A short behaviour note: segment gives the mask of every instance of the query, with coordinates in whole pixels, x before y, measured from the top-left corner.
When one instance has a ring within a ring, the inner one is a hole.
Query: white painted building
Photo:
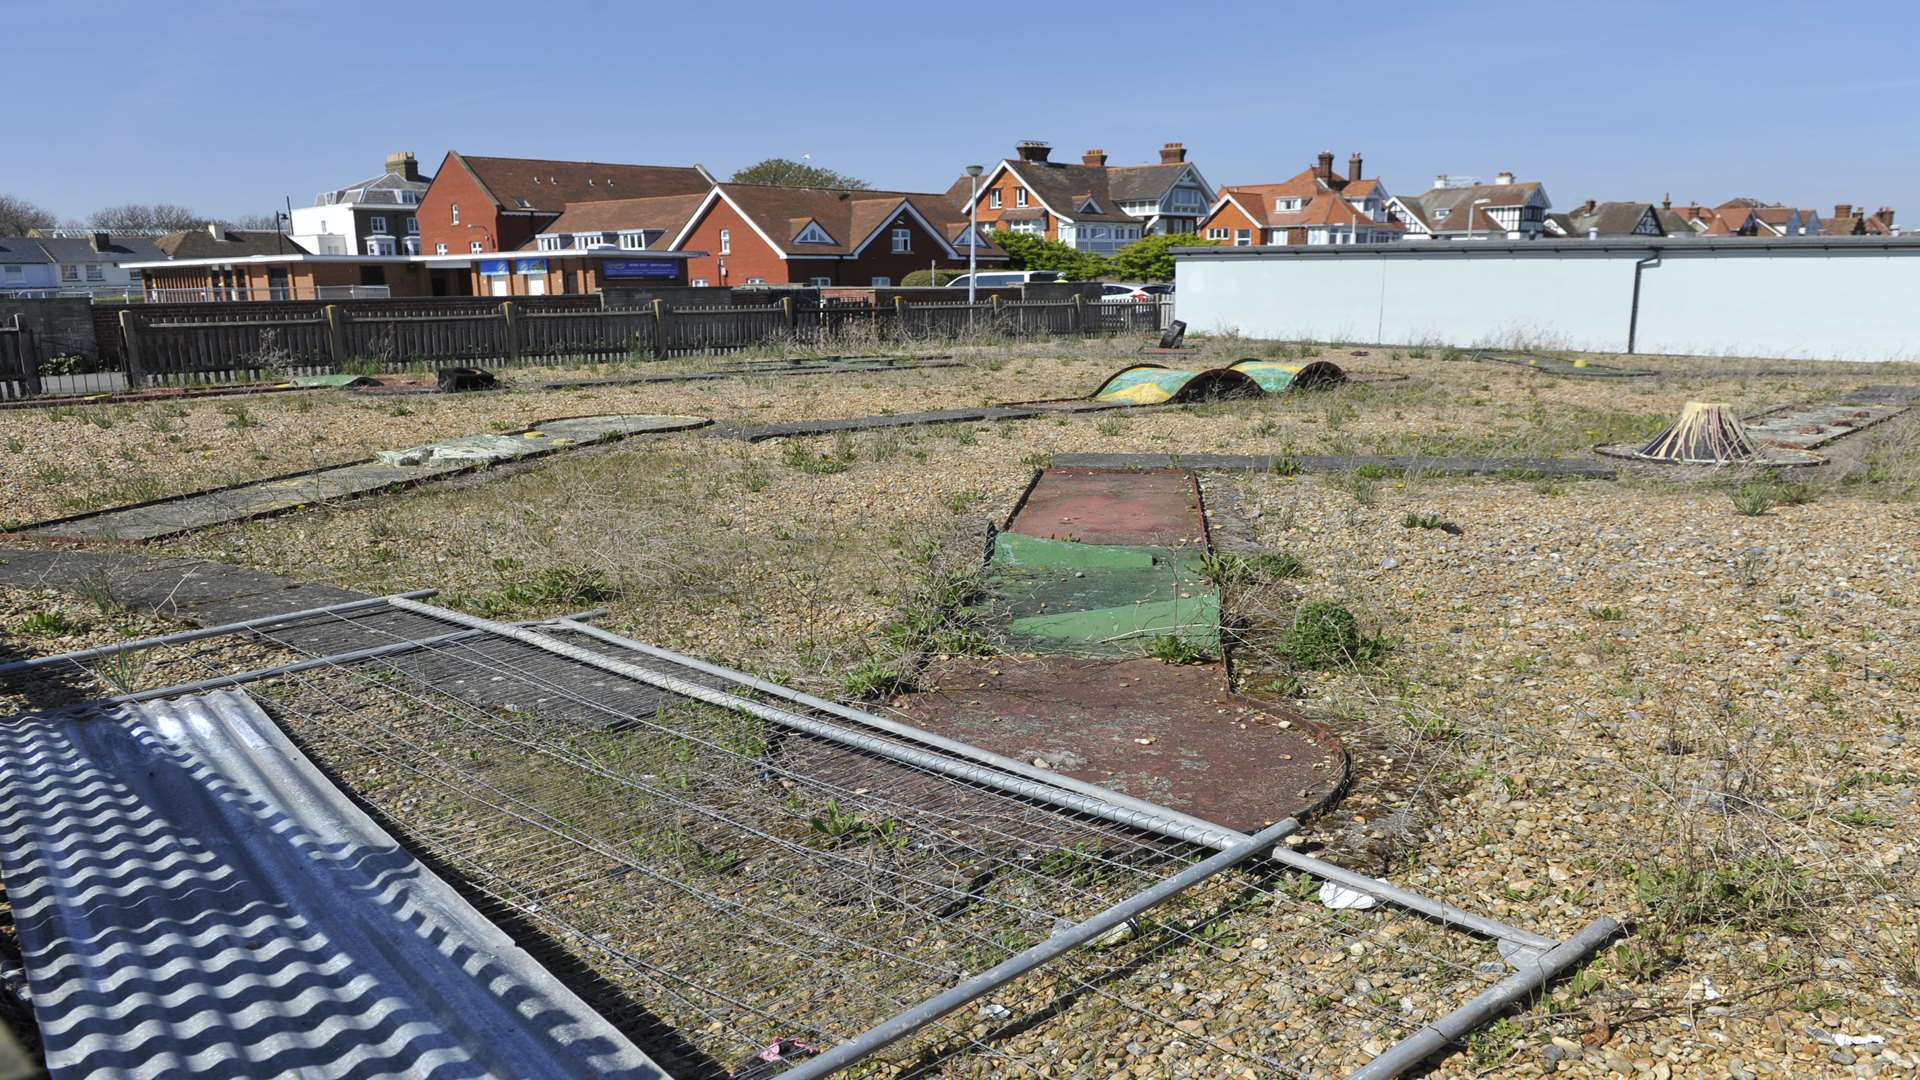
[[[432,178],[421,176],[413,153],[388,154],[384,174],[318,196],[312,206],[295,208],[291,215],[291,235],[305,250],[324,255],[421,255],[416,210]]]

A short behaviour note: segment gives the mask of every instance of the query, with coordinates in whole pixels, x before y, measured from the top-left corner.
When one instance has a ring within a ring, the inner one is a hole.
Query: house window
[[[730,230],[724,228],[719,231],[720,255],[728,255],[731,253],[730,235]]]
[[[12,280],[17,280],[22,278],[24,273],[23,266],[16,264],[9,264],[4,267],[4,278]]]
[[[910,228],[894,228],[891,233],[891,252],[895,254],[911,253],[912,249]]]
[[[585,250],[599,242],[599,233],[576,233],[573,237],[573,244],[575,248]]]
[[[451,204],[451,223],[455,225],[461,224],[460,213],[460,208],[458,202]]]
[[[1028,191],[1023,187],[1015,187],[1015,202],[1017,207],[1026,207],[1028,204]]]
[[[1225,228],[1208,228],[1207,237],[1212,240],[1223,241],[1229,239],[1229,230]]]
[[[1003,205],[1001,190],[996,188],[989,192],[989,209],[1000,209]]]
[[[435,246],[435,254],[442,255],[448,254],[448,247],[446,243],[437,243]]]
[[[1238,229],[1235,235],[1235,246],[1250,246],[1252,242],[1252,229]]]
[[[392,255],[396,253],[396,245],[394,239],[381,237],[369,237],[366,241],[366,253],[373,256]]]
[[[483,246],[481,241],[471,241],[469,250],[473,253],[478,253],[483,251]]]
[[[871,279],[871,287],[890,287],[892,284],[891,278],[884,276],[876,276]]]
[[[817,288],[822,287],[828,287],[831,283],[831,278],[823,276],[810,277],[808,282],[809,286]]]
[[[78,265],[62,265],[60,271],[61,281],[66,282],[77,283],[80,279],[80,273]]]
[[[1433,220],[1444,220],[1449,216],[1451,208],[1441,207],[1433,210],[1432,213]]]
[[[408,234],[417,236],[419,233],[419,228],[417,218],[412,215],[406,217],[406,230]]]
[[[557,251],[562,249],[563,243],[563,236],[554,234],[542,234],[537,239],[537,246],[539,250],[548,251]]]
[[[829,244],[834,243],[832,239],[817,222],[809,221],[796,237],[795,242],[801,244]]]
[[[418,255],[420,251],[420,239],[416,236],[405,237],[402,242],[405,254],[410,255]]]
[[[374,215],[369,218],[369,231],[374,234],[381,235],[388,233],[388,220],[386,216],[382,215]]]
[[[690,286],[700,288],[708,287],[709,283],[708,279],[702,278],[691,279]]]
[[[765,284],[765,279],[762,277],[751,277],[747,279],[746,285],[761,285]]]
[[[646,246],[645,236],[643,232],[637,231],[622,231],[619,235],[619,246],[624,249],[631,250],[643,250]]]

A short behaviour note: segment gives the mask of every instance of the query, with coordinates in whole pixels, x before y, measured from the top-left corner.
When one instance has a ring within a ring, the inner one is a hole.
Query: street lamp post
[[[969,320],[972,316],[971,306],[975,301],[977,270],[977,245],[979,237],[977,222],[977,190],[978,180],[984,171],[983,166],[976,164],[967,166],[965,170],[969,178],[970,187],[968,253],[968,293],[967,300],[970,307]]]

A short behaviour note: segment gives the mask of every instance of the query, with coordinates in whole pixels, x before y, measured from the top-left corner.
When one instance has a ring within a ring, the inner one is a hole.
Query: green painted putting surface
[[[988,585],[990,618],[1004,626],[1011,642],[1021,650],[1054,655],[1117,657],[1146,655],[1156,637],[1171,636],[1212,655],[1219,651],[1220,592],[1200,573],[1201,553],[1198,549],[1124,545],[1095,545],[1001,533],[996,535]]]

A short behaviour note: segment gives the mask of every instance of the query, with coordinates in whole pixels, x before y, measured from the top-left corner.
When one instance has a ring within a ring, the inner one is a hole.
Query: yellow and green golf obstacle
[[[1346,371],[1332,362],[1318,361],[1302,364],[1276,362],[1248,358],[1225,367],[1197,371],[1152,364],[1135,364],[1113,374],[1090,396],[1096,401],[1114,404],[1141,405],[1191,402],[1216,398],[1251,397],[1333,387],[1348,381]]]

